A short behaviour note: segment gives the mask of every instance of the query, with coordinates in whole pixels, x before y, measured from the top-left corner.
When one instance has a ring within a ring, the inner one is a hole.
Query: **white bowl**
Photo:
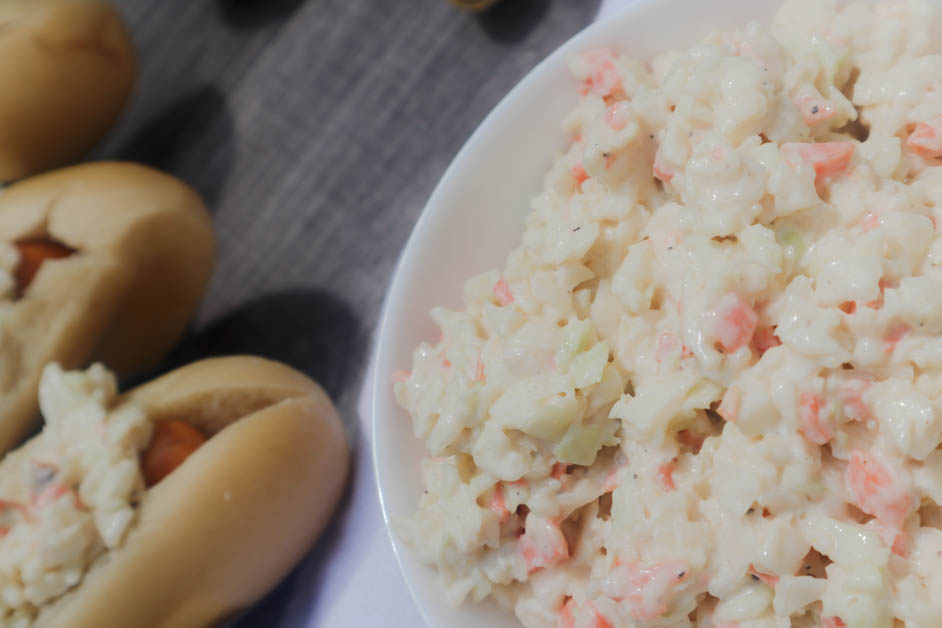
[[[463,283],[467,278],[492,268],[502,268],[507,256],[520,240],[532,198],[541,190],[543,177],[565,140],[559,123],[576,102],[576,82],[567,69],[567,60],[578,52],[609,45],[642,59],[671,48],[687,48],[712,31],[737,29],[753,19],[767,24],[780,2],[761,0],[637,0],[625,10],[586,28],[541,62],[497,106],[467,141],[433,192],[405,248],[392,282],[382,317],[374,361],[373,401],[373,459],[387,529],[391,518],[407,516],[415,510],[422,490],[418,461],[424,456],[423,444],[413,436],[408,414],[395,403],[390,380],[395,369],[410,369],[412,351],[422,340],[434,340],[439,335],[427,312],[436,305],[460,308]],[[431,568],[418,563],[408,547],[390,529],[390,538],[406,581],[428,624],[436,628],[519,627],[514,617],[498,610],[494,603],[470,604],[455,609],[448,605]]]

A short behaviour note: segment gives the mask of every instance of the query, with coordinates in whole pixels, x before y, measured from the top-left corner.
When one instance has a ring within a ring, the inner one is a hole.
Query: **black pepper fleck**
[[[633,475],[633,479],[637,479],[638,477],[637,473],[634,473]]]
[[[819,107],[816,105],[814,105],[811,110],[812,115],[813,114],[817,114],[819,111]]]
[[[759,577],[754,574],[750,574],[750,575],[753,580],[754,581],[758,582],[760,580]]]
[[[581,226],[578,226],[574,228],[573,227],[572,232],[576,232],[580,230],[581,228]]]

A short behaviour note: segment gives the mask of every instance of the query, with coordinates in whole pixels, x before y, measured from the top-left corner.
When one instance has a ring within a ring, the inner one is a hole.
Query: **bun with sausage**
[[[10,625],[102,628],[132,626],[169,627],[205,626],[216,623],[263,596],[310,549],[339,500],[347,476],[348,452],[340,420],[326,395],[313,381],[284,365],[259,358],[233,357],[206,360],[186,366],[116,398],[114,377],[98,364],[83,372],[65,372],[55,364],[45,368],[39,394],[46,425],[43,432],[6,456],[0,467],[0,617]]]
[[[72,167],[26,179],[0,192],[0,451],[6,451],[26,434],[37,415],[36,391],[42,366],[55,360],[68,369],[86,365],[94,356],[124,375],[152,366],[181,335],[208,281],[213,259],[213,233],[208,213],[198,194],[177,179],[143,166],[124,163],[95,163]]]

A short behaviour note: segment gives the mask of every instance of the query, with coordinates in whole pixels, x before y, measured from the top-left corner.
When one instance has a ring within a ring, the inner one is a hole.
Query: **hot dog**
[[[131,39],[119,15],[111,5],[101,0],[1,0],[0,5],[0,95],[0,181],[9,181],[77,161],[105,134],[123,108],[132,87],[136,66]]]
[[[287,366],[259,358],[233,357],[204,360],[176,370],[115,399],[115,379],[97,364],[85,372],[66,373],[53,364],[44,371],[39,397],[47,423],[43,432],[6,456],[0,466],[0,525],[6,528],[0,543],[0,584],[6,588],[0,599],[0,618],[23,621],[23,625],[103,628],[133,626],[168,627],[209,626],[261,597],[310,549],[340,498],[347,474],[348,452],[342,426],[334,408],[317,384]],[[171,438],[155,448],[177,450],[182,441],[185,454],[154,485],[147,487],[144,468],[162,434],[155,426],[181,422],[198,437]],[[23,543],[34,548],[22,555]]]
[[[210,274],[213,255],[213,235],[208,213],[198,194],[175,178],[139,165],[119,163],[95,163],[63,169],[27,179],[0,192],[0,451],[6,451],[28,431],[37,413],[36,390],[42,365],[55,360],[72,369],[97,358],[124,375],[153,365],[179,337],[198,302]]]
[[[173,471],[206,441],[206,436],[195,427],[181,420],[170,419],[154,422],[154,432],[147,447],[141,454],[141,468],[145,485],[151,487],[157,484]]]

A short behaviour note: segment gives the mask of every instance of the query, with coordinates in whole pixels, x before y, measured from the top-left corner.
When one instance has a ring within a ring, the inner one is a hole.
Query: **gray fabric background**
[[[395,262],[425,201],[451,159],[484,116],[515,83],[544,56],[592,20],[599,0],[508,0],[479,15],[465,13],[440,0],[115,0],[130,26],[139,54],[139,76],[132,102],[121,121],[92,157],[130,159],[156,166],[186,180],[205,197],[213,213],[219,247],[214,275],[191,333],[161,369],[204,356],[248,352],[282,360],[312,375],[327,389],[343,414],[350,434],[356,429],[355,404],[366,368],[372,334]],[[270,626],[277,621],[288,586],[282,585],[236,624],[240,626]],[[317,561],[330,533],[306,560]]]

